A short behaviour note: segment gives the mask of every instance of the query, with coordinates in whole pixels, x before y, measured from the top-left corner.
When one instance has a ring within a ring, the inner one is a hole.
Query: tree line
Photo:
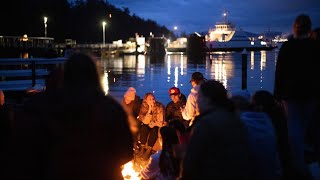
[[[76,0],[72,1],[64,0],[9,0],[1,6],[0,15],[0,20],[1,24],[0,31],[0,36],[21,36],[26,34],[30,37],[44,37],[44,33],[45,29],[44,24],[44,17],[48,17],[47,24],[47,36],[55,38],[55,42],[63,43],[67,39],[73,39],[77,41],[77,43],[101,43],[102,39],[102,22],[106,20],[107,24],[105,29],[106,37],[106,42],[111,42],[120,39],[126,40],[131,37],[135,37],[136,33],[145,37],[149,36],[151,31],[156,36],[166,36],[174,37],[174,34],[165,27],[158,24],[154,21],[149,19],[143,19],[134,14],[131,15],[129,8],[117,8],[106,0]]]

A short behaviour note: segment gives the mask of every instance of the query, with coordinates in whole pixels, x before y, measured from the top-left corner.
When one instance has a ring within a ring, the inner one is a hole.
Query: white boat
[[[252,50],[270,50],[274,48],[276,48],[275,47],[268,44],[264,41],[259,39],[256,37],[249,37],[247,32],[246,32],[241,29],[236,28],[236,27],[233,23],[229,22],[227,18],[228,14],[225,12],[223,15],[223,20],[222,22],[218,22],[216,23],[214,28],[210,29],[209,29],[208,33],[205,38],[207,50],[210,52],[211,51],[242,51],[243,49]]]
[[[169,39],[167,42],[167,46],[165,48],[166,52],[169,53],[185,53],[187,50],[187,38],[183,37],[179,38],[177,38],[177,40],[171,42]]]

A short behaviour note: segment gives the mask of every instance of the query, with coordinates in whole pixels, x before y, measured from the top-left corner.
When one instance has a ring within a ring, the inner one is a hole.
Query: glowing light
[[[44,34],[46,38],[47,36],[47,22],[48,18],[46,17],[42,18],[44,19],[44,24],[45,30]]]
[[[180,68],[176,67],[175,66],[174,78],[175,76],[174,85],[176,87],[178,87],[178,78],[179,80],[178,75],[179,77],[178,73],[179,75],[178,70]]]
[[[104,75],[102,79],[103,88],[106,95],[108,94],[109,90],[108,74],[108,73],[109,72],[104,71]]]
[[[134,165],[132,161],[129,162],[124,165],[123,166],[122,175],[125,180],[129,179],[132,180],[140,180],[141,178],[139,176],[139,172],[136,172],[134,169]]]
[[[252,71],[254,68],[254,51],[251,51],[251,55],[250,68]]]
[[[103,30],[103,45],[105,45],[105,28],[107,23],[104,21],[102,22]]]

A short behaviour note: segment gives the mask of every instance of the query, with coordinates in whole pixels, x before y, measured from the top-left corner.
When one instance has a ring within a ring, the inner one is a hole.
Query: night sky
[[[156,21],[159,25],[164,25],[173,31],[174,26],[177,26],[179,31],[188,33],[197,32],[205,32],[210,28],[214,26],[215,22],[222,20],[222,15],[225,9],[229,12],[229,20],[239,27],[246,31],[257,33],[259,33],[270,30],[290,33],[293,21],[298,14],[303,13],[309,15],[313,23],[313,28],[320,27],[320,0],[109,0],[109,2],[119,8],[128,7],[132,15],[134,13],[138,16],[144,19],[150,19]]]

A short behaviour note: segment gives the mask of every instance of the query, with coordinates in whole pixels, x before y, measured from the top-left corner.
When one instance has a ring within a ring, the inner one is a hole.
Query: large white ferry
[[[210,29],[209,29],[208,33],[205,38],[207,50],[210,51],[240,51],[244,49],[249,50],[270,50],[276,47],[262,40],[258,39],[258,37],[249,37],[247,33],[241,29],[236,28],[236,26],[232,23],[228,21],[227,16],[228,18],[228,13],[224,11],[223,16],[223,20],[222,22],[218,22],[216,23],[214,28]]]

